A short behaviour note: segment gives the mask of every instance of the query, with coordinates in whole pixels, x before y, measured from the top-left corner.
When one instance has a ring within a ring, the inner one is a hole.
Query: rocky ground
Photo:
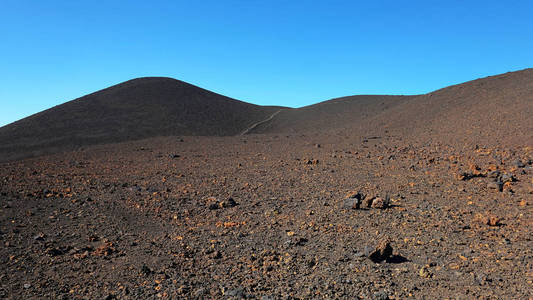
[[[230,298],[275,299],[360,298],[364,299],[445,298],[490,298],[531,299],[533,292],[533,147],[500,148],[481,145],[454,145],[423,141],[406,141],[385,132],[375,137],[341,133],[305,135],[249,135],[237,137],[170,137],[93,147],[75,152],[0,164],[0,297],[17,299],[38,298],[67,299],[180,299]]]

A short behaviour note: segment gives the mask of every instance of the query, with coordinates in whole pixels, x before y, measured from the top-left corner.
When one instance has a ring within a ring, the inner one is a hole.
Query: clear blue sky
[[[231,97],[258,104],[273,104],[297,107],[341,96],[357,94],[412,94],[425,93],[445,86],[499,73],[533,67],[533,1],[280,1],[276,0],[210,1],[53,1],[0,0],[0,126],[45,109],[126,80],[143,76],[166,76],[176,78]]]

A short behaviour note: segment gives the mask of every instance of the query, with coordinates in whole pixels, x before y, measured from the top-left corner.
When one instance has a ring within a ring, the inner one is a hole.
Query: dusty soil
[[[93,147],[73,152],[0,164],[0,296],[13,299],[42,298],[67,299],[162,299],[249,298],[254,299],[365,298],[385,299],[424,298],[488,298],[531,299],[533,288],[533,148],[526,143],[504,148],[484,145],[443,143],[424,138],[406,140],[392,131],[376,129],[371,134],[357,130],[312,134],[247,135],[236,137],[167,137]]]

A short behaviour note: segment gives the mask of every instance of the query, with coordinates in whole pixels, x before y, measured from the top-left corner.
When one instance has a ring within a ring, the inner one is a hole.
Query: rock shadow
[[[400,255],[394,255],[386,259],[387,264],[388,263],[397,264],[408,262],[410,261],[405,257]]]

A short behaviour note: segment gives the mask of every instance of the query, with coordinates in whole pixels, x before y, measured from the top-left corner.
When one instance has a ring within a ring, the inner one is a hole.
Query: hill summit
[[[218,136],[235,135],[243,131],[254,123],[266,118],[280,109],[276,107],[260,106],[232,99],[175,79],[160,77],[145,77],[131,80],[102,90],[51,108],[0,128],[0,152],[5,159],[37,155],[74,149],[80,146],[135,140],[158,136],[188,135],[199,136]]]

